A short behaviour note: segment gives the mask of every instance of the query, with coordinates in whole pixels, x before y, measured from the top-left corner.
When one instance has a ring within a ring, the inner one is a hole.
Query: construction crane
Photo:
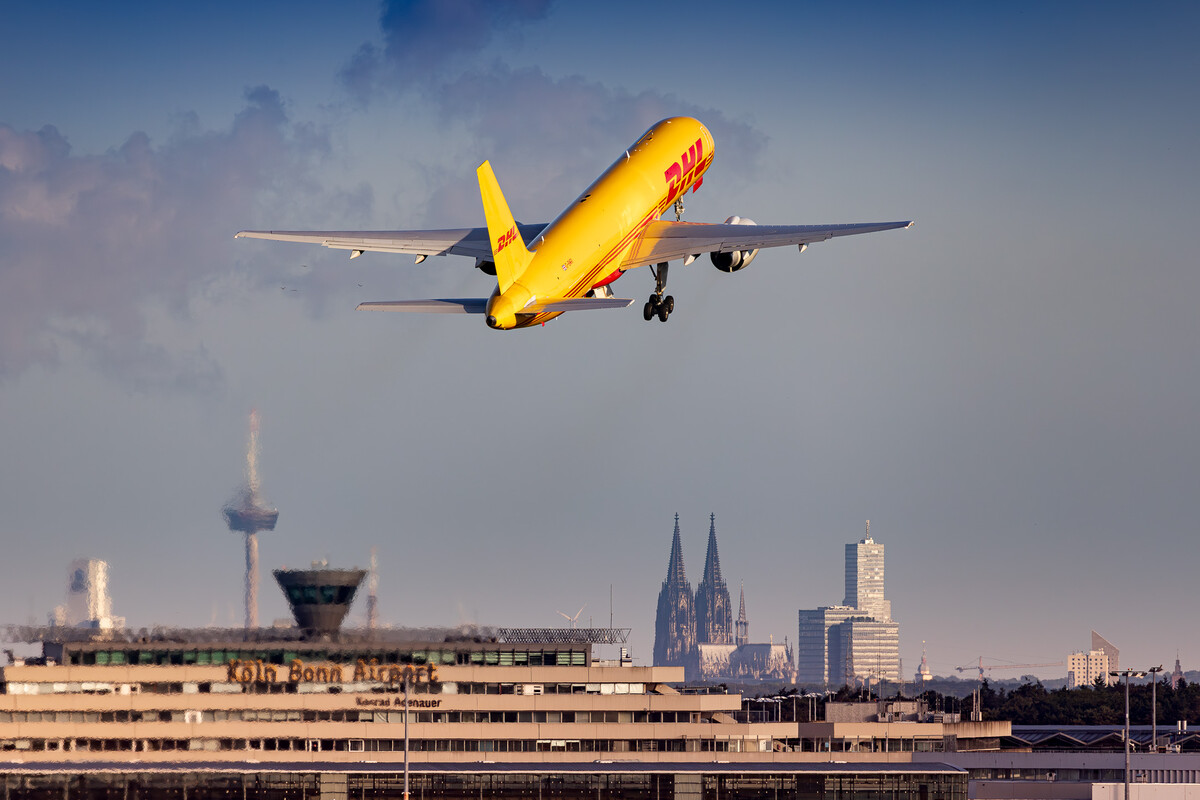
[[[1044,663],[1032,664],[1006,664],[984,665],[982,656],[979,656],[977,664],[955,667],[959,673],[969,670],[978,670],[980,681],[984,678],[985,670],[1030,668],[1045,667],[1063,666],[1063,662]]]

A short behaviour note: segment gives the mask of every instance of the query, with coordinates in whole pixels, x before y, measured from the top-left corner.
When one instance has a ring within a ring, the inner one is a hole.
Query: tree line
[[[1099,680],[1092,686],[1069,689],[1048,690],[1039,682],[1027,683],[1010,691],[992,689],[986,679],[980,684],[979,695],[984,720],[1005,720],[1024,725],[1123,725],[1125,712],[1125,686],[1120,682],[1106,687]],[[1173,690],[1169,680],[1163,680],[1155,688],[1149,683],[1129,685],[1130,724],[1135,725],[1149,725],[1152,721],[1152,694],[1156,694],[1158,726],[1173,727],[1178,720],[1191,721],[1200,719],[1200,684],[1183,681]],[[930,691],[921,695],[931,708],[961,707],[964,719],[968,718],[972,702],[970,697],[960,700]]]

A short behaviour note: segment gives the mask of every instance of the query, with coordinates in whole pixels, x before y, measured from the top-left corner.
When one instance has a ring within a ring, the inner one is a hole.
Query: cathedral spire
[[[710,527],[704,571],[703,580],[715,586],[724,587],[725,582],[722,577],[715,529],[715,514],[710,514]]]
[[[696,593],[696,605],[697,641],[702,643],[723,644],[734,644],[734,630],[729,593],[721,572],[715,530],[715,513],[710,518],[710,528],[704,573]]]
[[[748,620],[746,614],[744,594],[744,582],[741,582],[740,589],[739,614],[735,626],[735,645],[741,646],[749,643],[748,628]]]
[[[665,583],[670,586],[677,586],[688,585],[684,567],[682,552],[678,513],[676,513],[674,531],[667,576]]]
[[[676,514],[674,531],[667,577],[663,582],[659,595],[655,624],[654,665],[687,666],[695,648],[696,638],[696,622],[692,591],[684,571],[678,513]]]

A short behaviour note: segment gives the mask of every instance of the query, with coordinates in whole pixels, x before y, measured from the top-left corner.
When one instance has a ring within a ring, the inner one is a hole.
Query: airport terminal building
[[[915,763],[910,750],[881,761],[861,739],[834,757],[828,744],[802,739],[796,718],[746,707],[737,693],[680,690],[684,668],[635,666],[629,658],[597,659],[594,643],[620,644],[621,629],[497,629],[493,631],[339,630],[362,571],[319,569],[275,573],[298,621],[295,628],[239,630],[84,631],[68,628],[43,630],[41,658],[17,659],[0,668],[0,767],[6,800],[29,797],[325,797],[334,798],[399,796],[401,774],[407,767],[413,797],[509,796],[687,798],[887,796],[917,800],[966,798],[966,772],[934,761]],[[940,730],[921,750],[938,753],[955,740]],[[973,735],[967,726],[960,731],[965,748]]]
[[[858,753],[817,754],[813,740],[802,743],[796,721],[777,721],[764,712],[744,711],[740,695],[679,692],[683,668],[634,666],[627,660],[593,661],[589,643],[519,644],[496,641],[390,642],[366,638],[338,643],[300,640],[206,641],[46,642],[44,659],[0,667],[0,765],[8,797],[68,796],[104,785],[107,796],[127,797],[131,785],[158,798],[182,791],[180,782],[192,781],[189,797],[242,795],[260,797],[349,797],[398,795],[398,773],[408,754],[413,792],[436,797],[480,796],[637,797],[831,797],[862,791],[901,798],[966,798],[966,772],[940,763],[898,758],[892,763]],[[941,731],[924,749],[939,750],[946,741]]]

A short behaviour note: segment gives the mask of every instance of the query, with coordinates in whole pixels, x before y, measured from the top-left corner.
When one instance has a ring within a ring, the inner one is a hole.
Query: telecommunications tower
[[[246,485],[221,510],[230,530],[243,533],[245,537],[246,572],[245,577],[245,626],[247,630],[258,628],[257,590],[259,585],[257,532],[274,530],[278,516],[278,510],[268,506],[260,497],[257,464],[259,448],[258,442],[259,426],[257,411],[252,410],[250,417],[250,429],[246,460]]]

